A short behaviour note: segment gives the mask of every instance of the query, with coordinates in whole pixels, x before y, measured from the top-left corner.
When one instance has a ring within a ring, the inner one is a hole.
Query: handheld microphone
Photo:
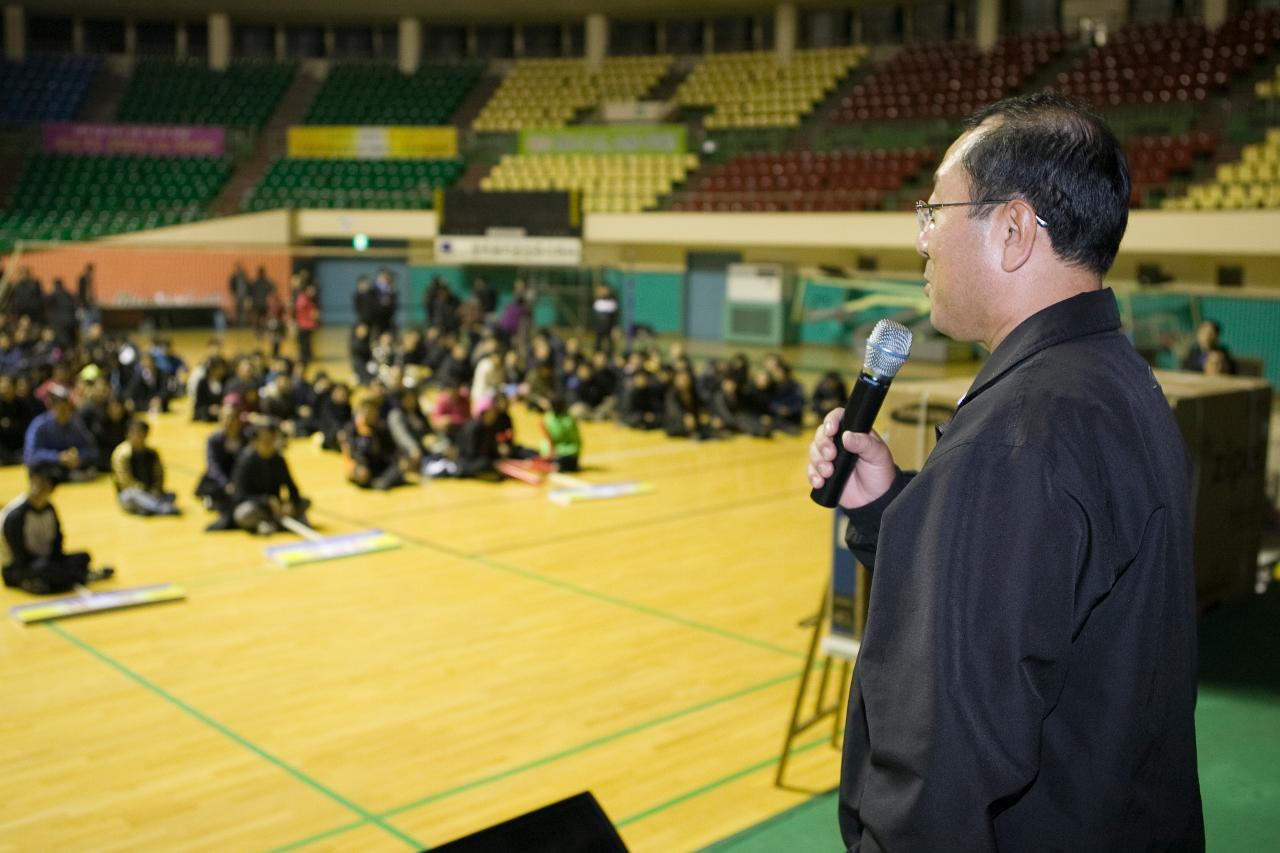
[[[822,487],[811,491],[811,499],[823,507],[834,508],[857,461],[857,455],[847,450],[840,439],[844,432],[866,433],[870,431],[892,380],[909,356],[913,335],[905,326],[890,320],[880,320],[875,326],[867,342],[863,369],[856,382],[845,408],[839,429],[835,437],[837,455],[833,462],[833,472]]]

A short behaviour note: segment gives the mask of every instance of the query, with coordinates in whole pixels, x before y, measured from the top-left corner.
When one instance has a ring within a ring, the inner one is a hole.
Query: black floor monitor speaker
[[[603,810],[590,792],[584,792],[434,848],[431,853],[627,853],[627,849]]]

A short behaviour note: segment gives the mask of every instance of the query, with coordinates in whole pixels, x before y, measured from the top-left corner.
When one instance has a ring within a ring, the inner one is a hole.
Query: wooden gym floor
[[[181,402],[171,414],[153,417],[153,435],[186,514],[178,519],[139,519],[119,511],[108,479],[61,488],[55,496],[69,549],[89,549],[97,563],[117,566],[118,578],[99,589],[171,581],[186,587],[189,600],[24,628],[9,619],[0,633],[0,676],[6,692],[0,722],[0,850],[398,851],[433,846],[580,791],[594,793],[633,851],[693,851],[789,808],[837,783],[839,758],[820,730],[801,740],[788,772],[793,791],[774,788],[773,777],[809,634],[796,623],[815,611],[830,564],[830,514],[809,502],[803,474],[807,436],[694,443],[597,424],[584,424],[586,481],[641,479],[655,484],[652,494],[560,507],[527,485],[440,481],[381,494],[359,491],[343,482],[339,457],[297,440],[286,454],[303,491],[314,499],[313,521],[327,534],[381,527],[404,540],[399,550],[280,571],[269,566],[262,549],[294,537],[201,532],[210,518],[192,497],[208,427],[190,424]],[[0,492],[6,501],[25,487],[21,468],[0,469]],[[324,340],[332,372],[345,374],[337,331]],[[204,335],[187,335],[179,348],[198,355]],[[533,444],[534,421],[522,415],[517,432]],[[5,589],[0,602],[6,608],[31,598]]]

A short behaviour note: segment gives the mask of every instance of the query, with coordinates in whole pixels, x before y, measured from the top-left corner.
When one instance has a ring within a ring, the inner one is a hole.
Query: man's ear
[[[1021,268],[1030,258],[1039,234],[1039,228],[1034,209],[1022,199],[1015,199],[998,208],[992,217],[997,239],[1001,248],[1001,267],[1006,272],[1013,272]]]

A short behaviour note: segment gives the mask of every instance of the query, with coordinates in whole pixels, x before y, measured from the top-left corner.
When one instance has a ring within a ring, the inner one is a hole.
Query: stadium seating
[[[474,130],[484,132],[512,132],[527,128],[553,128],[568,125],[579,112],[607,101],[632,101],[642,98],[667,73],[672,61],[670,56],[607,57],[599,72],[589,72],[585,62],[579,59],[527,59],[518,62],[472,124]]]
[[[698,165],[694,154],[548,154],[544,155],[506,155],[480,185],[486,190],[581,190],[583,212],[637,212],[655,207],[660,197],[671,192],[675,185],[683,182],[688,172]]]
[[[424,209],[433,207],[435,189],[453,184],[463,174],[464,166],[460,160],[396,160],[281,158],[272,164],[242,207],[246,210],[262,210],[286,207],[383,209]]]
[[[32,156],[22,171],[6,211],[0,218],[0,239],[6,242],[16,239],[86,239],[107,234],[196,220],[205,217],[207,206],[227,179],[229,166],[225,159],[201,158],[107,156],[70,156],[41,154]]]
[[[260,129],[268,119],[279,99],[290,85],[295,71],[294,65],[252,61],[236,61],[224,72],[213,71],[202,61],[177,61],[157,59],[141,59],[116,114],[119,122],[210,125],[255,129]]]
[[[453,65],[424,67],[414,74],[404,75],[395,65],[376,63],[334,65],[305,118],[307,124],[336,125],[445,125],[481,74],[482,68],[476,65]]]
[[[1216,134],[1201,131],[1187,136],[1140,136],[1126,140],[1124,145],[1131,176],[1131,206],[1136,208],[1146,206],[1151,193],[1163,195],[1171,181],[1176,177],[1189,176],[1196,158],[1209,158],[1219,144]]]
[[[1255,93],[1258,98],[1267,101],[1280,99],[1280,65],[1275,67],[1272,77],[1258,81],[1255,85]]]
[[[1268,129],[1264,143],[1246,146],[1239,160],[1218,165],[1214,181],[1193,185],[1185,196],[1165,199],[1162,206],[1166,209],[1183,210],[1200,210],[1266,208],[1280,208],[1280,128]]]
[[[34,55],[21,62],[0,61],[0,123],[16,123],[73,120],[77,114],[100,66],[101,58],[93,56],[50,55]]]
[[[716,54],[707,58],[681,83],[676,95],[677,103],[687,107],[711,107],[711,113],[703,120],[707,129],[765,127],[794,127],[867,55],[864,47],[797,50],[788,66],[779,65],[773,53],[762,51]]]
[[[949,41],[907,45],[843,98],[833,118],[837,122],[857,123],[881,120],[938,118],[958,118],[973,112],[978,106],[1016,93],[1031,76],[1065,50],[1066,37],[1059,33],[1005,37],[989,54],[982,53],[971,41]]]
[[[1058,74],[1055,89],[1106,107],[1128,104],[1155,105],[1201,102],[1230,85],[1280,43],[1280,10],[1253,10],[1232,18],[1217,31],[1207,31],[1200,21],[1192,19],[1132,24],[1119,30],[1104,46],[1095,48],[1073,61],[1071,69]]]
[[[877,210],[881,208],[888,194],[902,189],[905,181],[916,176],[935,159],[929,149],[908,149],[895,151],[790,151],[779,153],[756,153],[741,155],[701,175],[672,205],[673,211],[735,211],[748,212]]]

